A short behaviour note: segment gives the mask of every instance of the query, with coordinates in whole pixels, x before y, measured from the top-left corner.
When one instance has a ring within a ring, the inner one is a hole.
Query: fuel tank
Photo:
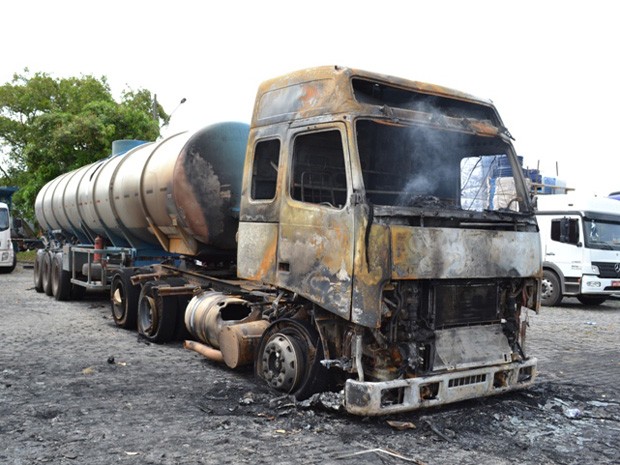
[[[141,249],[162,249],[168,252],[200,257],[215,252],[235,249],[243,167],[249,127],[246,123],[224,122],[208,126],[198,131],[179,133],[155,142],[141,144],[120,155],[115,155],[62,175],[51,181],[40,190],[35,203],[35,213],[41,227],[49,231],[61,231],[67,238],[76,237],[80,243],[93,244],[97,236],[105,237],[114,246]]]

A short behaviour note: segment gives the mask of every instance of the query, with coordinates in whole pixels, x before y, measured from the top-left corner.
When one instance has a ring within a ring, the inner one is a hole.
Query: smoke
[[[498,146],[497,141],[469,134],[445,130],[432,126],[422,126],[408,127],[382,124],[368,121],[360,121],[357,126],[359,147],[367,193],[371,202],[380,205],[405,206],[427,206],[440,203],[442,207],[462,208],[468,210],[485,210],[492,203],[491,178],[494,172],[493,164],[498,155],[484,156]]]

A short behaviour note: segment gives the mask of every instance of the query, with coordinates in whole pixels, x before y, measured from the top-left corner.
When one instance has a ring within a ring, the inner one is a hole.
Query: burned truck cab
[[[239,221],[237,268],[238,277],[271,286],[279,293],[257,356],[257,373],[277,389],[305,396],[329,377],[344,382],[345,406],[352,413],[372,415],[402,411],[499,393],[531,384],[536,376],[536,360],[526,355],[524,342],[528,310],[537,311],[541,271],[539,234],[522,173],[508,133],[492,103],[441,87],[346,68],[326,67],[305,70],[268,81],[260,87],[253,115],[245,163]]]

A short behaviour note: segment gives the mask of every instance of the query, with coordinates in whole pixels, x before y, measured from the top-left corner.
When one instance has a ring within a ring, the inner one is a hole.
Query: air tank
[[[61,231],[67,238],[74,237],[81,243],[92,244],[97,236],[105,237],[114,246],[141,249],[162,249],[168,252],[201,257],[219,250],[235,250],[242,177],[249,126],[242,123],[226,122],[208,126],[196,132],[179,133],[152,143],[143,143],[121,155],[115,155],[62,175],[51,181],[40,190],[35,203],[35,213],[41,227],[49,231]]]

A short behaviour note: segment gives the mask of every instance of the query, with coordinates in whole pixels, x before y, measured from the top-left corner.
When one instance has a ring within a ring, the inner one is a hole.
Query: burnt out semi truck
[[[85,289],[109,289],[113,316],[117,326],[136,329],[155,343],[184,337],[204,355],[232,367],[253,364],[256,375],[275,389],[302,398],[327,389],[343,389],[346,410],[359,415],[380,415],[495,394],[531,385],[536,377],[536,359],[527,355],[524,345],[528,311],[538,311],[541,276],[541,251],[537,225],[510,136],[492,103],[438,86],[342,67],[323,67],[293,72],[260,85],[250,125],[222,122],[194,132],[180,133],[152,143],[134,142],[105,159],[58,177],[40,190],[35,208],[38,221],[46,231],[46,248],[39,251],[35,265],[35,288],[61,300],[81,297]]]

